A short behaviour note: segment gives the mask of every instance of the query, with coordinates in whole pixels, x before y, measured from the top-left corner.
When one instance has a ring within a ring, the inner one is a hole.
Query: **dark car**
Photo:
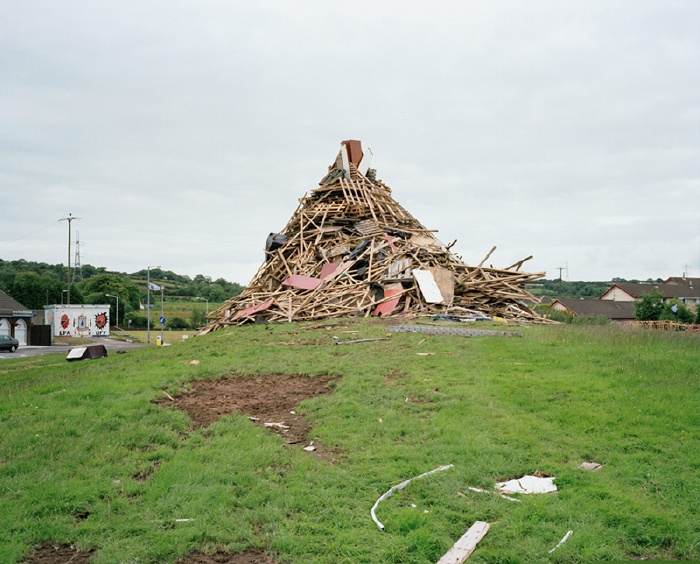
[[[0,335],[0,350],[3,350],[11,352],[15,352],[19,346],[19,342],[18,340],[7,335]]]

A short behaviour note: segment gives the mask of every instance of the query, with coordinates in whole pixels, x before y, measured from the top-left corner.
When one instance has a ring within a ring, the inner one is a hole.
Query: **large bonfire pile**
[[[210,322],[201,333],[252,322],[284,322],[314,320],[347,316],[374,316],[404,314],[444,314],[462,317],[497,316],[510,320],[534,322],[544,320],[525,305],[538,301],[523,288],[524,284],[543,277],[545,273],[527,273],[520,270],[527,258],[501,270],[483,266],[495,247],[478,266],[468,266],[437,239],[433,231],[426,228],[393,199],[390,188],[375,177],[375,171],[369,168],[370,151],[363,153],[360,141],[343,141],[338,157],[316,189],[303,198],[283,231],[269,235],[265,248],[266,259],[243,293],[229,300],[220,308],[209,315]]]

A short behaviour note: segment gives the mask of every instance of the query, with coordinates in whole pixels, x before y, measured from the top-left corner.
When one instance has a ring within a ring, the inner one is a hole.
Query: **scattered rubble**
[[[389,326],[389,331],[393,333],[408,332],[419,333],[433,335],[452,335],[468,337],[489,336],[523,336],[523,332],[507,331],[498,331],[484,330],[464,329],[448,327],[424,326],[410,325]]]
[[[543,277],[545,272],[530,274],[519,270],[529,257],[501,270],[483,266],[495,248],[476,266],[469,266],[449,250],[455,243],[445,246],[436,238],[434,230],[427,229],[392,197],[391,189],[376,177],[376,171],[369,168],[370,150],[363,151],[360,141],[342,141],[340,153],[317,188],[303,198],[283,231],[269,234],[265,247],[265,260],[244,292],[208,315],[210,322],[199,334],[253,322],[288,322],[352,316],[383,316],[395,314],[442,314],[478,318],[498,316],[512,321],[548,322],[525,305],[525,301],[535,304],[538,300],[524,289],[524,284]]]

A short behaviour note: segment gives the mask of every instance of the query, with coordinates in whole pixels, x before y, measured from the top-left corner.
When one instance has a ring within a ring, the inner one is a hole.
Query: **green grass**
[[[698,335],[625,330],[615,326],[570,326],[520,327],[523,338],[468,338],[397,333],[389,340],[336,347],[331,336],[383,337],[387,326],[362,322],[243,327],[156,348],[141,349],[95,361],[71,363],[56,355],[0,362],[0,562],[19,562],[34,546],[47,541],[73,543],[82,548],[97,547],[94,562],[172,562],[191,551],[263,549],[275,554],[279,562],[378,562],[427,563],[437,561],[476,519],[493,524],[469,562],[579,562],[639,559],[700,559],[700,341]],[[231,374],[331,374],[340,376],[332,395],[309,400],[300,408],[315,424],[312,436],[339,453],[340,463],[332,465],[282,443],[279,437],[253,426],[244,415],[226,417],[208,428],[192,431],[186,414],[154,405],[153,400],[186,388],[191,381]],[[539,470],[556,476],[559,494],[521,497],[522,504],[467,490]],[[414,482],[379,505],[378,516],[387,528],[382,534],[370,519],[369,510],[378,497],[396,483],[448,463],[454,468]],[[602,472],[590,473],[576,468],[587,459],[605,464]],[[325,339],[329,344],[274,346],[270,343]],[[548,554],[567,530],[575,531],[566,544]]]
[[[146,345],[148,341],[148,334],[147,330],[127,330],[119,331],[112,329],[110,331],[110,338],[118,340],[128,340],[142,345]],[[167,344],[174,344],[182,341],[184,336],[188,338],[192,338],[197,334],[197,330],[172,330],[166,329],[162,332],[163,336],[163,342]],[[161,336],[160,324],[156,327],[151,329],[151,345],[156,347],[157,337]]]
[[[224,304],[220,302],[209,302],[208,307],[204,300],[190,301],[178,300],[174,300],[166,298],[163,304],[163,310],[165,317],[170,320],[177,316],[188,321],[191,318],[194,311],[198,311],[204,314],[207,310],[211,313]],[[152,312],[152,322],[159,324],[159,319],[161,310],[160,295],[156,301],[152,296],[153,303]]]

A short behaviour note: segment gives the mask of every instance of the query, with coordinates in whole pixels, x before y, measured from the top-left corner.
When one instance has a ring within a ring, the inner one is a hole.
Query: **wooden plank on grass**
[[[477,544],[481,541],[488,531],[490,526],[488,522],[476,521],[469,529],[438,562],[437,564],[460,564],[467,560],[474,550]]]

